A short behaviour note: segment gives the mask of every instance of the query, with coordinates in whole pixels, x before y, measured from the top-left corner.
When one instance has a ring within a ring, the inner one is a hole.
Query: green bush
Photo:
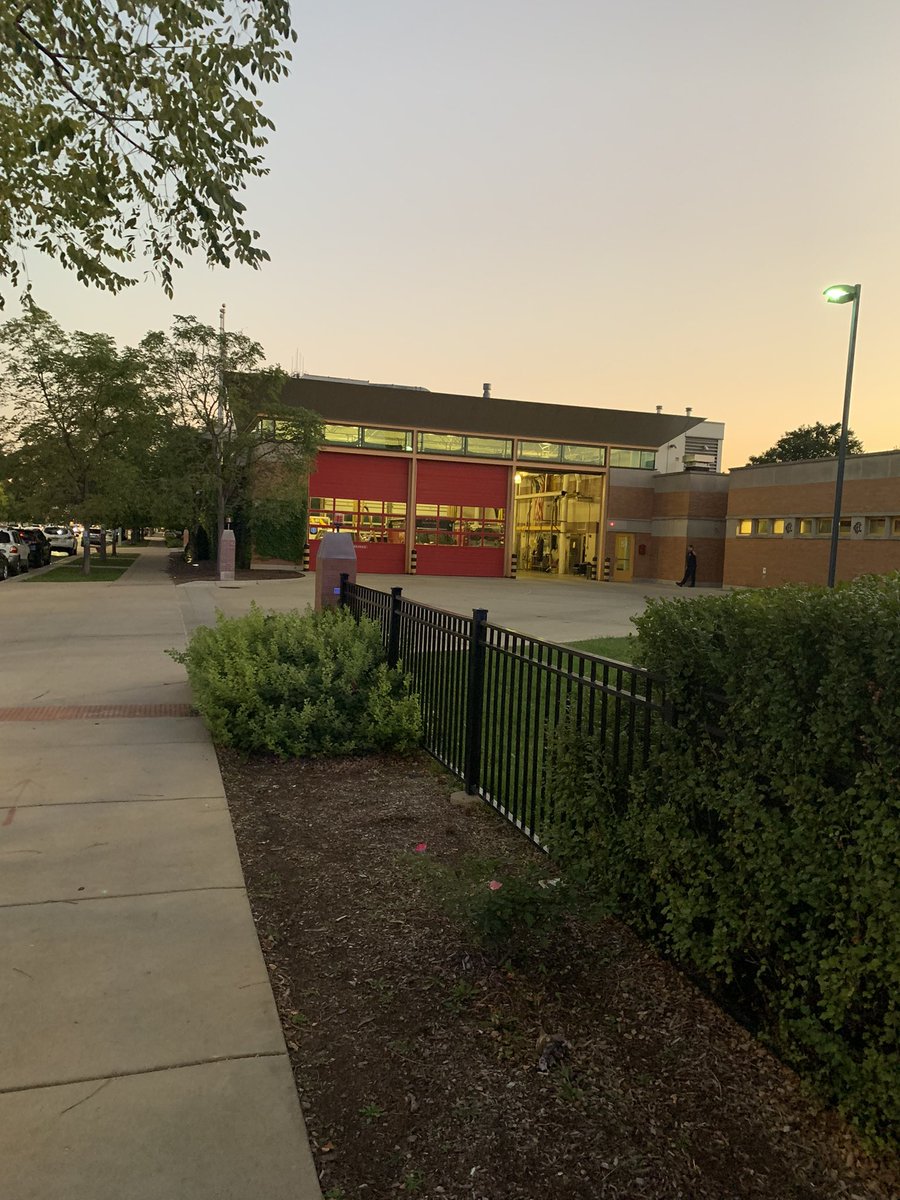
[[[319,612],[267,614],[254,604],[247,616],[228,620],[219,613],[215,627],[196,630],[185,652],[170,651],[172,657],[186,666],[196,705],[217,744],[248,752],[269,751],[283,757],[351,754],[379,750],[407,751],[419,742],[421,726],[417,697],[411,694],[406,676],[386,666],[378,626],[367,620],[357,623],[346,609],[329,609]]]
[[[305,500],[287,499],[263,499],[253,502],[251,516],[253,545],[256,553],[261,556],[298,562],[302,559],[307,535],[307,510]]]
[[[643,662],[666,676],[677,719],[648,764],[625,785],[608,777],[589,739],[564,721],[551,751],[550,779],[557,816],[550,846],[590,876],[609,903],[751,1021],[780,1054],[848,1115],[875,1143],[888,1144],[900,1134],[900,885],[897,878],[900,825],[900,576],[863,578],[835,590],[793,587],[676,602],[653,601],[637,621]]]

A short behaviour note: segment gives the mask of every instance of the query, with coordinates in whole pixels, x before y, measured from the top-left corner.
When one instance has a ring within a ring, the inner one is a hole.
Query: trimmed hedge
[[[552,848],[575,869],[587,874],[609,903],[730,1004],[876,1144],[889,1145],[900,1135],[900,871],[900,580],[900,576],[862,578],[833,590],[800,586],[692,600],[653,601],[636,621],[644,664],[666,676],[677,724],[663,736],[648,768],[624,783],[609,776],[600,747],[590,743],[569,720],[558,732],[549,768],[558,822]]]
[[[387,668],[379,628],[369,620],[356,621],[346,609],[328,609],[318,612],[265,613],[254,604],[247,616],[229,620],[218,614],[215,627],[196,629],[185,652],[169,651],[172,657],[186,666],[196,705],[216,743],[250,753],[268,751],[283,757],[353,754],[378,750],[408,751],[418,743],[422,729],[418,701],[401,672]]]

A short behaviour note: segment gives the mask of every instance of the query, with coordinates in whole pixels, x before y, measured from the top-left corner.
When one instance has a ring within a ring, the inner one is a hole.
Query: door
[[[633,576],[633,563],[635,539],[635,535],[631,534],[615,534],[613,581],[631,581]]]

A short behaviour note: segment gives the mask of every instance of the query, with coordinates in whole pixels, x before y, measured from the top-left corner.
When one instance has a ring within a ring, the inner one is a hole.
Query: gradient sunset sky
[[[900,4],[895,0],[617,0],[330,0],[293,6],[299,38],[291,78],[264,98],[277,129],[268,149],[269,176],[247,189],[248,218],[273,260],[261,271],[211,271],[198,259],[180,273],[173,304],[149,281],[117,297],[89,290],[34,253],[27,260],[37,299],[67,328],[98,329],[127,344],[185,312],[214,324],[225,301],[228,323],[261,341],[271,361],[312,372],[475,395],[490,380],[494,396],[536,401],[696,413],[726,422],[725,465],[736,467],[800,423],[840,420],[850,309],[825,304],[821,290],[836,281],[863,284],[851,425],[872,452],[900,446]]]

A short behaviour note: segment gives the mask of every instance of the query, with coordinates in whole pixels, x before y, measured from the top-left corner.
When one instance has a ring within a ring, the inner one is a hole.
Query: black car
[[[40,567],[49,564],[51,560],[51,544],[41,529],[30,527],[20,527],[15,531],[21,544],[27,547],[28,566]]]

